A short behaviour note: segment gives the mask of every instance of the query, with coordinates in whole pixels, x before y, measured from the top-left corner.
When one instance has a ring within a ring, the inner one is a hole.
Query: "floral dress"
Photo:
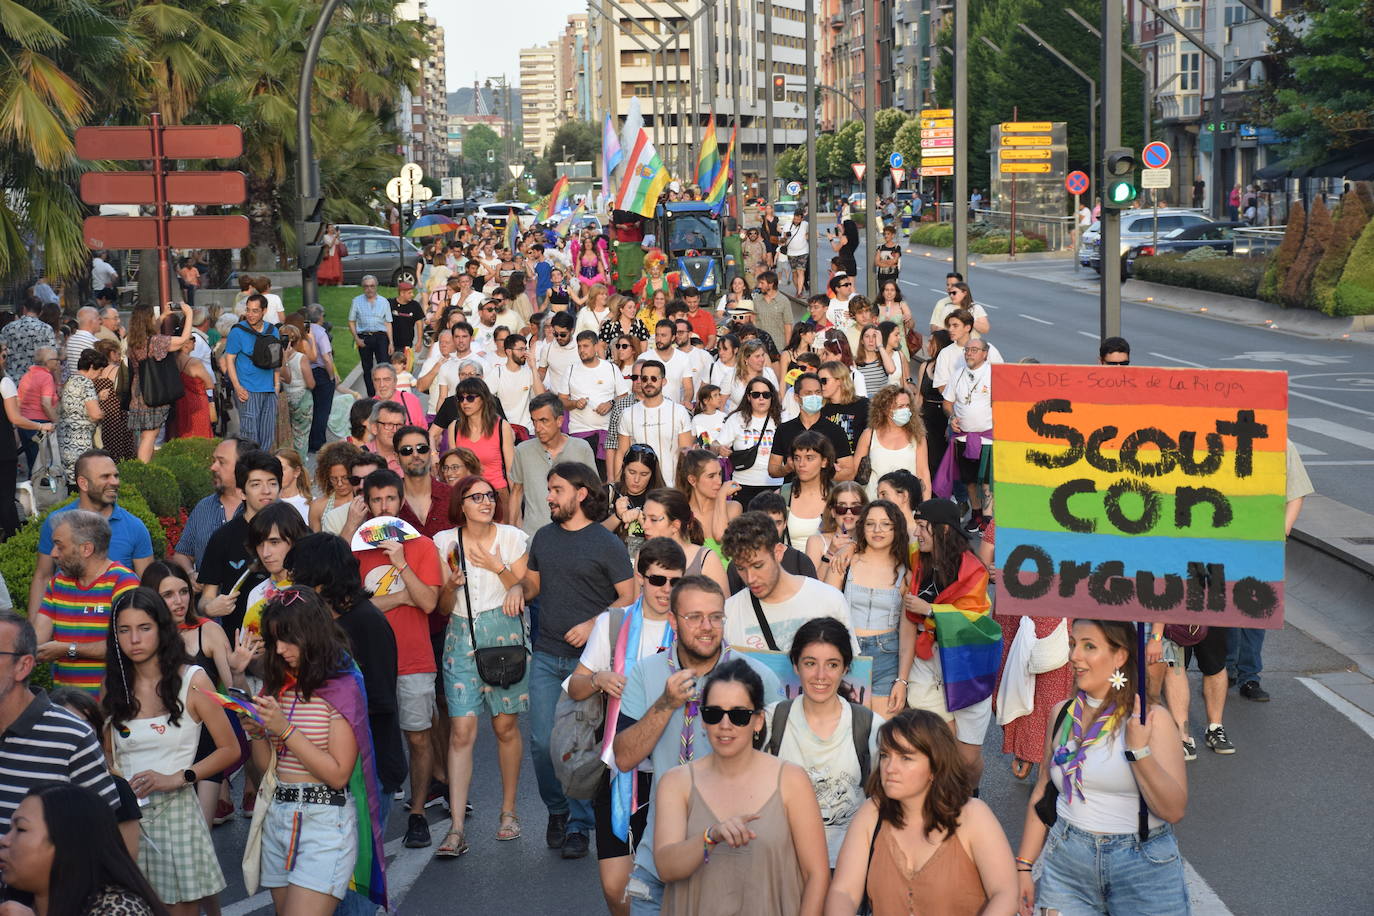
[[[616,319],[609,320],[602,324],[599,335],[601,341],[610,346],[622,335],[627,335],[641,342],[647,342],[651,337],[651,333],[640,319],[637,317],[631,320],[629,329],[624,328],[620,320]]]
[[[93,448],[96,423],[89,419],[85,407],[87,401],[100,399],[92,379],[79,373],[70,377],[62,389],[61,402],[61,421],[58,427],[59,445],[62,455],[66,478],[70,485],[75,485],[75,460],[83,453]]]
[[[127,421],[129,429],[136,432],[158,429],[165,425],[170,411],[170,405],[149,408],[144,402],[141,393],[141,374],[144,362],[149,359],[161,360],[167,356],[172,338],[167,335],[155,335],[149,338],[145,349],[141,352],[130,349],[130,355],[133,368],[131,382],[131,395]]]

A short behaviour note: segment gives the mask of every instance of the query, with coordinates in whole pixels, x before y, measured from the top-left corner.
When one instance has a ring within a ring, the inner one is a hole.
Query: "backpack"
[[[871,761],[869,741],[874,719],[874,712],[865,705],[850,703],[852,724],[852,740],[859,764],[861,785],[866,784],[871,770]],[[768,737],[765,750],[771,755],[778,756],[788,717],[794,700],[788,699],[779,702],[776,706],[768,730]]]
[[[265,327],[264,332],[256,332],[244,321],[235,326],[243,330],[254,338],[254,343],[250,358],[253,365],[261,370],[273,370],[283,367],[283,348],[281,338],[268,332]]]
[[[557,702],[549,742],[549,751],[555,775],[563,786],[564,794],[570,798],[588,800],[595,798],[607,767],[601,757],[606,707],[605,695],[598,692],[583,700],[573,700],[564,689]],[[625,608],[611,607],[608,636],[613,659],[618,635],[625,618]]]

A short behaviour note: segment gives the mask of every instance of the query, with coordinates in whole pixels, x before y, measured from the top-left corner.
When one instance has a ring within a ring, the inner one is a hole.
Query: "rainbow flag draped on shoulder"
[[[541,224],[548,220],[561,209],[563,203],[567,198],[569,194],[568,180],[566,175],[559,177],[538,212],[536,219]]]
[[[725,200],[732,169],[732,159],[736,144],[737,126],[732,132],[725,156],[709,187],[703,186],[704,200],[712,205],[713,211],[718,212]]]
[[[720,161],[714,111],[713,108],[704,134],[698,156],[695,180],[696,185],[704,192],[712,186],[720,169]]]
[[[1002,633],[1000,625],[993,619],[988,594],[988,570],[970,550],[962,554],[958,578],[938,594],[932,605],[936,644],[938,648],[947,706],[950,711],[967,708],[991,696],[995,688],[1002,651]],[[913,573],[912,582],[920,582],[919,568]]]
[[[615,201],[615,209],[633,212],[645,217],[652,217],[660,196],[670,179],[669,174],[646,132],[640,128],[633,146],[626,158],[624,172]]]

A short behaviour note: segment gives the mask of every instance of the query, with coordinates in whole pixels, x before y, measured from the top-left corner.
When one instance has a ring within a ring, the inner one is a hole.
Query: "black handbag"
[[[463,590],[468,613],[468,621],[474,653],[474,659],[479,676],[484,683],[494,687],[509,687],[524,678],[526,671],[528,651],[523,641],[518,645],[481,648],[477,646],[473,610],[466,578],[466,569],[462,528],[458,532],[459,565],[465,572]]]
[[[170,353],[161,360],[149,358],[138,362],[139,390],[145,405],[150,408],[165,406],[175,403],[184,393],[184,385],[176,361],[176,356]]]
[[[734,471],[741,471],[749,469],[755,464],[760,446],[767,429],[768,422],[771,420],[771,416],[766,416],[757,441],[752,447],[738,450],[732,450],[730,455],[729,460]]]

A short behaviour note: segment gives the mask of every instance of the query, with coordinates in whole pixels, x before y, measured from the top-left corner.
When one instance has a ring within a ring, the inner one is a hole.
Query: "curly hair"
[[[119,645],[119,621],[122,613],[129,610],[141,611],[153,620],[158,632],[156,655],[160,675],[156,693],[167,712],[169,724],[178,726],[184,708],[179,698],[182,676],[182,668],[191,661],[167,605],[156,591],[149,587],[138,586],[120,595],[114,602],[107,634],[103,707],[113,727],[117,729],[128,721],[138,717],[140,704],[133,691],[134,664]]]
[[[952,732],[941,717],[927,710],[913,709],[900,713],[883,724],[878,732],[879,753],[919,753],[928,759],[932,778],[922,807],[927,838],[937,832],[952,836],[958,827],[960,815],[972,796],[973,787]],[[890,822],[898,831],[906,826],[906,816],[901,802],[888,796],[883,786],[880,766],[872,769],[865,789],[878,807],[880,821]]]
[[[746,511],[729,523],[722,539],[721,552],[733,562],[763,552],[770,552],[781,543],[781,537],[771,517],[762,512]]]
[[[285,566],[294,585],[315,589],[328,607],[336,614],[344,614],[356,604],[371,597],[371,593],[365,589],[358,560],[347,542],[336,534],[317,531],[293,543],[285,558]]]
[[[332,491],[329,477],[333,468],[340,466],[348,469],[350,457],[358,451],[357,447],[345,440],[336,440],[326,444],[317,452],[314,485],[321,495],[329,495]]]
[[[897,427],[904,431],[909,441],[918,444],[924,440],[925,436],[924,426],[915,407],[917,398],[906,385],[886,385],[870,396],[869,419],[869,428],[875,431],[889,425],[896,426],[892,421],[892,416],[898,397],[905,393],[908,397],[911,416],[905,426]]]

